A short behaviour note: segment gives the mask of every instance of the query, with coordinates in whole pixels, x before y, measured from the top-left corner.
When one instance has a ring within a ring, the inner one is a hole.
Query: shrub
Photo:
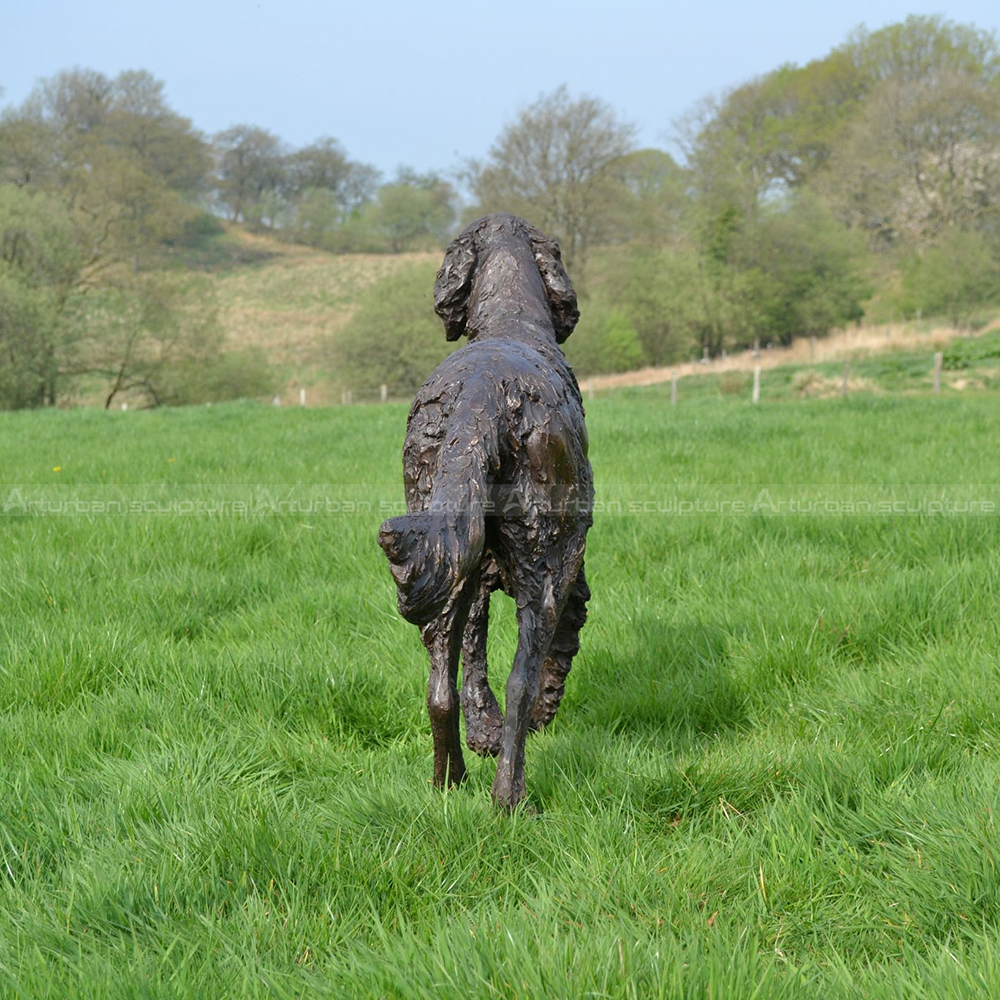
[[[996,258],[996,247],[977,232],[949,231],[942,235],[939,244],[918,255],[913,255],[904,262],[902,278],[903,295],[902,304],[908,313],[919,309],[926,315],[945,315],[955,326],[968,322],[978,309],[997,302],[1000,297],[1000,270]]]
[[[943,353],[943,360],[942,367],[946,370],[965,370],[982,362],[1000,359],[1000,332],[974,339],[953,341]]]
[[[200,211],[185,221],[180,238],[177,242],[181,245],[187,247],[198,247],[207,239],[225,233],[225,228],[221,220],[216,216],[208,212]]]
[[[719,387],[722,393],[733,395],[739,395],[744,393],[749,382],[749,378],[745,372],[735,371],[729,371],[721,374],[719,378]]]
[[[163,371],[161,402],[171,405],[179,405],[226,401],[245,398],[260,398],[272,396],[277,385],[263,349],[252,346],[224,352],[196,360],[187,359],[172,366]]]
[[[827,380],[814,369],[804,369],[795,373],[792,379],[791,386],[794,393],[801,396],[807,396],[826,390]]]
[[[393,394],[412,394],[453,347],[446,341],[441,322],[434,314],[432,292],[436,264],[422,263],[403,268],[371,287],[363,296],[358,310],[344,329],[334,336],[331,353],[341,382],[353,390],[371,390],[385,383]]]
[[[567,358],[580,375],[621,372],[643,367],[648,361],[637,331],[622,312],[611,308],[601,300],[595,299],[581,306],[581,319],[576,329],[564,346]]]

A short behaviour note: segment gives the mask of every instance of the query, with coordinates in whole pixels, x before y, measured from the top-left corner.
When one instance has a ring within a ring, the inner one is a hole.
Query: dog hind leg
[[[462,650],[462,668],[463,678],[460,700],[466,723],[466,745],[481,756],[497,756],[501,750],[504,718],[493,692],[489,685],[486,651],[490,594],[498,586],[498,578],[495,572],[485,571],[473,598],[465,631]]]
[[[524,766],[525,744],[533,706],[538,695],[541,667],[550,646],[571,581],[563,582],[551,576],[525,572],[515,585],[515,598],[518,608],[518,644],[506,689],[506,713],[502,745],[491,795],[498,806],[511,810],[516,807],[525,795]]]
[[[425,626],[421,634],[430,658],[430,673],[428,687],[427,703],[433,739],[434,755],[433,784],[438,788],[459,784],[467,776],[462,751],[459,724],[460,713],[457,680],[462,635],[470,600],[463,594],[458,598],[453,608]]]
[[[533,706],[529,727],[533,732],[543,728],[554,718],[564,693],[566,677],[571,669],[572,661],[579,648],[579,633],[586,620],[587,613],[586,604],[591,595],[585,577],[583,565],[570,591],[551,642],[548,653],[542,667],[538,694]]]

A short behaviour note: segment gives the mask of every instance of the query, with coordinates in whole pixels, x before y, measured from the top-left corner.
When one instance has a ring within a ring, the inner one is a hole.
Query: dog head
[[[474,221],[448,246],[443,263],[437,274],[434,287],[435,309],[444,322],[447,339],[453,342],[466,333],[467,308],[479,254],[491,239],[524,239],[529,245],[544,286],[557,342],[562,344],[572,332],[579,318],[576,295],[562,262],[558,243],[540,232],[522,219],[505,213],[498,213]]]

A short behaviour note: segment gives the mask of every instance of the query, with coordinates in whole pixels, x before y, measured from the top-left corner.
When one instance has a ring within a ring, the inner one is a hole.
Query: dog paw
[[[470,750],[484,757],[495,757],[499,754],[502,744],[504,718],[493,693],[487,684],[462,690],[461,703],[466,724],[466,743]]]

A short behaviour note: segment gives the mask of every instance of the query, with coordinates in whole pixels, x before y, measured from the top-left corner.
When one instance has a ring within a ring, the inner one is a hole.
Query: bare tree
[[[470,186],[480,211],[509,211],[526,217],[535,225],[559,238],[567,264],[578,272],[583,269],[588,249],[607,231],[612,207],[621,188],[609,167],[633,148],[635,126],[620,119],[609,105],[593,97],[572,98],[564,85],[530,105],[505,127],[483,162],[472,162],[469,169]]]

